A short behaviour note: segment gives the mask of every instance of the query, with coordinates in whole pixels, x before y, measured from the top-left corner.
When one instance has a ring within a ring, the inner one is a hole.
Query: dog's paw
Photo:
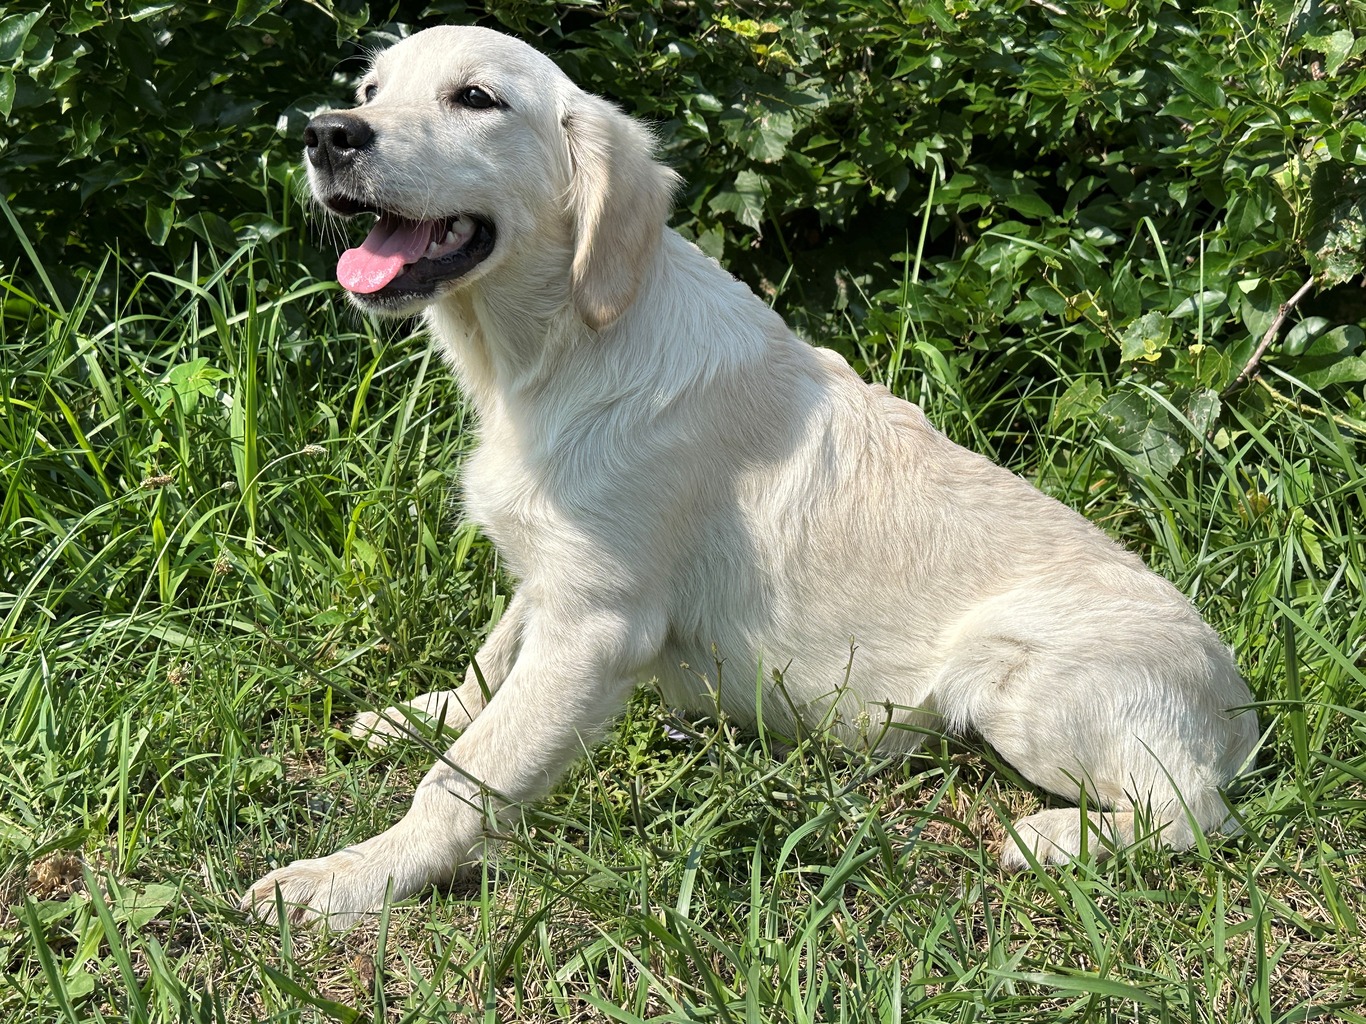
[[[470,723],[471,717],[465,710],[457,694],[451,690],[423,694],[404,704],[359,714],[353,721],[349,731],[350,737],[374,750],[381,750],[394,740],[450,741]]]
[[[408,724],[401,709],[394,707],[381,712],[367,711],[356,716],[348,731],[350,738],[366,745],[371,751],[379,751],[385,749],[394,739],[413,739],[416,735]]]
[[[1013,824],[1018,840],[1007,839],[1000,856],[1001,865],[1006,871],[1017,872],[1030,868],[1030,862],[1025,853],[1026,847],[1040,865],[1061,865],[1077,859],[1083,852],[1083,827],[1090,833],[1086,837],[1086,854],[1099,861],[1111,854],[1110,829],[1095,819],[1085,822],[1079,808],[1045,810],[1025,817]]]
[[[293,925],[325,924],[335,930],[347,929],[382,909],[387,893],[394,901],[412,894],[401,889],[386,865],[355,846],[323,858],[299,860],[269,873],[248,889],[240,902],[240,908],[263,922],[272,923],[278,919],[277,888],[286,916]]]

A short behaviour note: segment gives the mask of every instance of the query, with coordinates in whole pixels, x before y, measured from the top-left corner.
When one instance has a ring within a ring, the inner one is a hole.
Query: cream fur
[[[1134,840],[1136,806],[1179,848],[1229,816],[1220,789],[1247,761],[1259,735],[1249,693],[1229,652],[1179,592],[1071,510],[937,432],[919,409],[862,380],[838,355],[806,345],[754,294],[665,225],[675,176],[655,162],[646,130],[603,100],[585,94],[531,47],[485,29],[429,29],[380,54],[365,82],[378,90],[357,112],[377,133],[354,185],[371,203],[420,215],[483,213],[498,226],[493,256],[421,309],[429,330],[478,412],[479,444],[464,474],[467,511],[495,542],[519,588],[477,659],[490,699],[471,670],[460,690],[422,696],[408,707],[464,728],[396,826],[360,845],[273,871],[248,891],[242,905],[270,919],[277,886],[293,917],[344,926],[383,904],[444,881],[482,854],[487,814],[542,795],[610,721],[638,680],[657,678],[669,703],[753,722],[756,672],[783,666],[782,684],[764,695],[765,722],[779,729],[828,719],[841,740],[913,749],[924,726],[977,730],[1027,778],[1058,795],[1108,809],[1090,822],[1121,846]],[[1076,809],[1050,809],[1016,823],[1020,843],[1042,862],[1063,862],[1081,850],[1082,817]],[[360,718],[355,733],[378,743],[408,730],[404,708]],[[498,111],[453,110],[441,97],[473,82],[506,102]],[[1023,850],[1008,844],[1001,861],[1012,870],[1028,864]],[[718,693],[715,651],[725,660]]]

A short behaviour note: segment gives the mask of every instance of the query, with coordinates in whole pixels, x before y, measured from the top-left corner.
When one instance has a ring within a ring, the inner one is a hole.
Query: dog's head
[[[315,198],[344,218],[368,213],[378,218],[362,245],[341,255],[337,277],[362,308],[405,316],[465,288],[495,287],[500,277],[525,283],[527,267],[535,267],[539,289],[561,289],[585,323],[598,330],[615,320],[632,301],[664,227],[676,176],[653,159],[653,141],[646,129],[606,101],[579,90],[549,59],[515,39],[486,29],[448,27],[425,30],[380,53],[358,87],[356,109],[326,111],[312,118],[305,132],[307,169]]]

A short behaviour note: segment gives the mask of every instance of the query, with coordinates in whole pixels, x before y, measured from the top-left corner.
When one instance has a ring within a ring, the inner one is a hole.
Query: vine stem
[[[1355,420],[1345,416],[1331,413],[1325,410],[1286,396],[1280,393],[1263,379],[1258,376],[1257,383],[1273,401],[1280,405],[1293,409],[1302,414],[1306,413],[1330,419],[1339,426],[1361,436],[1366,437],[1366,422]]]
[[[1261,339],[1257,347],[1235,379],[1221,393],[1221,398],[1226,398],[1249,381],[1258,370],[1262,358],[1268,348],[1278,335],[1288,315],[1298,304],[1317,282],[1315,276],[1311,275],[1292,296],[1280,305],[1277,313]]]

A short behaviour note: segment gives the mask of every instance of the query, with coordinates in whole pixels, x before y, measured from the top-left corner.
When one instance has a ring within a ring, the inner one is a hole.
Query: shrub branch
[[[1247,383],[1258,371],[1262,357],[1272,342],[1276,338],[1288,315],[1311,289],[1316,282],[1316,277],[1312,274],[1293,295],[1280,305],[1276,315],[1261,339],[1257,347],[1235,379],[1222,391],[1221,398],[1226,398]]]

